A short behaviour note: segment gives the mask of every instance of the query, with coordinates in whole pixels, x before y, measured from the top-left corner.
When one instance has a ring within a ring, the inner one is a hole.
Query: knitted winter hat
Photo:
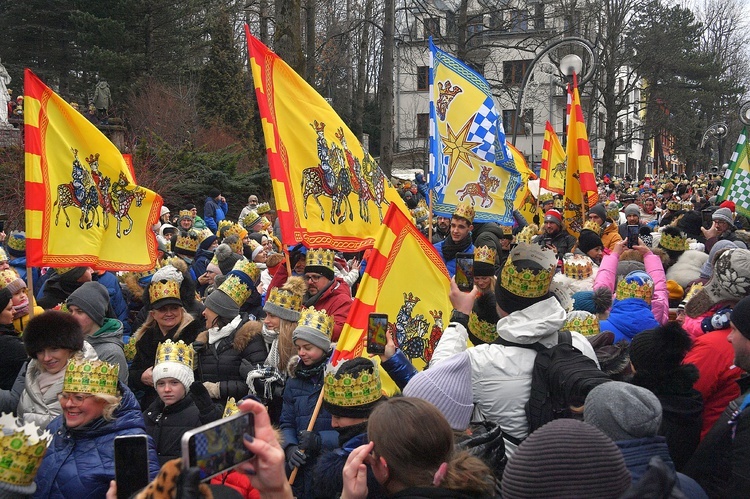
[[[631,477],[621,452],[611,439],[592,425],[572,419],[557,419],[548,423],[531,434],[520,445],[505,469],[501,483],[502,495],[505,499],[515,499],[549,497],[595,497],[601,499],[617,498],[628,489],[631,483]]]
[[[679,366],[692,345],[690,337],[680,324],[675,322],[669,322],[664,325],[654,329],[644,331],[634,336],[630,345],[630,359],[636,371],[665,372],[670,372]]]
[[[722,301],[737,301],[750,294],[750,250],[737,248],[730,248],[720,252],[715,258],[713,275],[703,288],[694,295],[686,304],[685,311],[688,316],[695,318],[709,310],[713,305]]]
[[[464,431],[469,426],[473,410],[471,368],[468,352],[461,352],[432,367],[414,375],[403,390],[404,396],[420,398],[435,405],[445,417],[453,430]]]
[[[637,204],[631,203],[625,207],[624,212],[626,216],[633,215],[640,215],[640,209]]]
[[[26,284],[24,280],[20,278],[16,271],[11,268],[1,271],[0,272],[0,289],[6,288],[13,294],[22,289],[26,288]]]
[[[606,209],[604,205],[600,203],[598,203],[589,209],[588,213],[590,214],[594,214],[601,218],[602,221],[606,223],[607,219]]]
[[[730,320],[741,334],[750,340],[750,297],[745,297],[736,304],[732,310],[731,316]]]
[[[185,388],[187,393],[194,381],[194,373],[193,369],[194,359],[194,352],[192,346],[185,344],[182,340],[173,343],[170,339],[158,345],[155,364],[153,368],[153,378],[154,386],[160,379],[167,378],[174,378],[181,382]]]
[[[580,310],[589,312],[593,314],[598,314],[603,313],[612,306],[612,293],[607,287],[601,287],[591,291],[583,291],[577,292],[572,295],[572,299],[574,300],[574,310]]]
[[[735,224],[731,211],[727,208],[720,208],[713,212],[712,217],[712,221],[722,221],[726,222],[731,225]]]
[[[318,347],[325,352],[331,351],[331,341],[334,325],[334,320],[332,316],[329,316],[325,310],[316,310],[312,307],[301,310],[300,318],[292,336],[293,342],[299,339]]]
[[[614,441],[629,440],[655,436],[658,432],[662,419],[662,407],[657,397],[648,389],[624,382],[614,381],[596,386],[586,398],[584,409],[584,420],[599,429]]]
[[[733,201],[729,200],[725,200],[720,204],[720,208],[726,208],[730,210],[733,214],[736,210],[736,205]]]
[[[719,240],[714,244],[709,253],[709,257],[706,261],[701,268],[700,273],[701,277],[707,278],[711,278],[713,275],[713,266],[714,260],[718,252],[724,249],[737,247],[734,242],[727,240]]]
[[[367,418],[375,407],[383,398],[379,373],[379,369],[369,359],[362,357],[357,357],[344,362],[336,369],[330,369],[326,371],[323,393],[323,406],[331,415],[339,417],[362,418]]]
[[[551,222],[556,224],[560,227],[564,226],[563,225],[562,215],[558,211],[554,209],[550,209],[545,213],[544,222]]]
[[[299,320],[302,307],[302,298],[306,290],[306,286],[303,278],[291,276],[287,280],[282,288],[275,287],[269,293],[263,308],[264,311],[287,321],[296,322]]]
[[[684,297],[684,289],[676,281],[672,280],[667,280],[666,283],[667,290],[669,294],[669,299],[670,307],[674,303],[675,308]]]
[[[47,348],[61,348],[76,351],[82,350],[84,342],[81,328],[78,322],[71,314],[58,311],[50,310],[31,318],[23,334],[23,339],[26,350],[30,357],[35,358],[37,354]]]
[[[90,281],[84,283],[70,295],[66,301],[67,306],[73,305],[77,307],[89,316],[93,322],[100,326],[103,324],[109,304],[109,294],[107,288],[98,282]]]
[[[7,286],[6,288],[0,289],[0,312],[4,310],[12,299],[12,293],[8,290]]]
[[[239,313],[242,306],[253,293],[256,288],[259,275],[259,271],[257,267],[254,263],[248,261],[243,258],[235,264],[234,268],[228,273],[226,279],[210,294],[205,298],[205,306],[219,316],[225,319],[230,320],[234,319]]]
[[[603,243],[601,237],[593,231],[587,229],[583,229],[580,233],[578,241],[578,246],[581,251],[585,253],[597,247],[603,247]]]

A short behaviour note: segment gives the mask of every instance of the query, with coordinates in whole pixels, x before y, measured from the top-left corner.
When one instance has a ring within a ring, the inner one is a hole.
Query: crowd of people
[[[95,272],[86,267],[31,269],[35,289],[27,290],[24,233],[10,232],[0,253],[0,336],[4,361],[0,367],[0,410],[18,419],[0,418],[4,436],[22,432],[24,449],[3,448],[0,462],[28,456],[27,447],[47,446],[23,472],[0,476],[0,490],[12,497],[116,497],[114,438],[124,435],[148,435],[150,484],[138,497],[150,497],[172,479],[179,497],[223,491],[242,497],[354,498],[375,497],[743,497],[750,488],[750,386],[744,374],[750,367],[750,261],[748,223],[731,200],[716,203],[717,177],[704,175],[692,178],[601,179],[598,203],[586,210],[586,222],[576,235],[567,230],[560,199],[546,193],[540,196],[537,217],[527,220],[516,211],[514,227],[474,223],[474,207],[461,203],[450,216],[428,216],[424,176],[398,187],[416,223],[426,231],[452,277],[460,270],[457,254],[473,254],[473,290],[465,292],[452,281],[449,299],[454,309],[426,369],[417,371],[388,330],[385,352],[376,358],[358,357],[331,367],[329,361],[350,310],[368,254],[345,255],[326,248],[282,247],[278,221],[270,204],[251,194],[237,221],[228,220],[228,202],[216,188],[206,198],[201,217],[193,204],[172,212],[165,206],[155,230],[159,251],[157,265],[149,272]],[[257,454],[250,462],[212,478],[210,487],[198,487],[195,475],[181,476],[181,438],[186,432],[240,410],[255,413],[255,436],[246,435],[244,445]],[[401,394],[389,397],[382,391],[381,372],[392,378]],[[539,399],[539,383],[547,383],[547,398]]]

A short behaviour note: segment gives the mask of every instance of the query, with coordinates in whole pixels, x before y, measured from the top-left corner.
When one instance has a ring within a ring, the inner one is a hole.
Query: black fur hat
[[[23,339],[26,350],[30,357],[35,358],[37,354],[47,348],[62,348],[77,351],[82,350],[84,342],[82,330],[77,320],[70,314],[58,311],[50,310],[36,316],[30,320],[23,333]]]

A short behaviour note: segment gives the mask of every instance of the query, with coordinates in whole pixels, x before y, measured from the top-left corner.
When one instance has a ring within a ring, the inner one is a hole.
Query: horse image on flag
[[[396,344],[410,360],[420,359],[428,365],[443,331],[442,310],[428,310],[433,320],[432,327],[422,314],[413,315],[414,308],[421,299],[411,292],[403,294],[404,299],[403,304],[398,311],[395,322],[389,322],[389,330],[392,334]]]

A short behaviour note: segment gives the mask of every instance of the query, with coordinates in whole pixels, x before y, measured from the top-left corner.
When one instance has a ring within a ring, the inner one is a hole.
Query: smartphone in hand
[[[638,245],[639,231],[640,227],[637,225],[627,225],[627,247],[632,248]]]
[[[148,453],[148,435],[142,435],[128,435],[118,436],[114,440],[115,477],[117,485],[117,499],[128,499],[150,483]]]
[[[239,413],[233,416],[212,422],[185,433],[181,439],[183,468],[198,467],[200,471],[200,479],[205,480],[231,469],[253,457],[253,453],[246,449],[244,442],[244,433],[254,436],[254,417],[252,413]]]
[[[456,268],[455,281],[460,291],[469,292],[473,290],[474,285],[473,262],[474,264],[473,254],[467,253],[458,253],[456,256]]]

